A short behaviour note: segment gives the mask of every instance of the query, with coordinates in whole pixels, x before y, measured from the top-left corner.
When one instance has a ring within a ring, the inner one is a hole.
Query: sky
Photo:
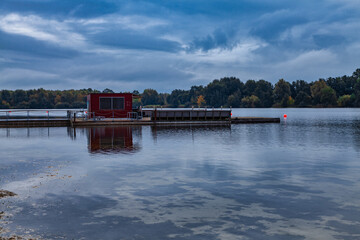
[[[300,1],[276,0],[136,0],[128,1],[114,0],[0,0],[0,89],[30,89],[34,88],[57,89],[70,89],[93,88],[101,90],[108,88],[118,91],[129,91],[153,88],[160,92],[170,92],[174,89],[188,89],[194,85],[205,85],[215,79],[234,76],[245,82],[249,79],[258,80],[262,78],[275,84],[281,77],[290,82],[301,79],[311,82],[322,78],[350,75],[360,66],[360,0],[304,0]]]

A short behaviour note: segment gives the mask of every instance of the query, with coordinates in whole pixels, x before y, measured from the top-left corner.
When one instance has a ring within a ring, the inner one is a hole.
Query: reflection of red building
[[[132,106],[133,94],[129,93],[92,93],[87,96],[88,110],[89,117],[91,118],[95,116],[99,116],[107,118],[125,118],[129,117],[128,113],[132,112]]]
[[[88,145],[90,152],[115,152],[132,151],[134,148],[132,131],[131,127],[101,127],[97,128],[89,128],[89,145]]]

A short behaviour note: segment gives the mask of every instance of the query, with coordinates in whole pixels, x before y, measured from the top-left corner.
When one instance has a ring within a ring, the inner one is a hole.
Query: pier
[[[127,118],[120,118],[112,117],[108,118],[95,116],[90,114],[85,110],[58,110],[54,109],[28,110],[0,110],[0,127],[4,128],[9,127],[62,127],[69,126],[73,127],[102,126],[131,125],[164,125],[168,126],[189,125],[223,125],[238,124],[261,123],[280,123],[280,118],[250,117],[231,117],[231,109],[196,109],[190,108],[188,109],[142,109],[136,112],[129,113]]]

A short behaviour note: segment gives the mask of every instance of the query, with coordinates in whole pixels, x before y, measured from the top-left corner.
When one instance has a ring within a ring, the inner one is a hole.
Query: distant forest
[[[159,93],[153,89],[145,89],[142,94],[135,90],[133,93],[141,95],[141,100],[136,100],[135,106],[145,106],[182,107],[242,107],[246,108],[257,107],[360,107],[360,69],[357,69],[351,76],[333,77],[322,79],[309,83],[303,80],[297,80],[290,83],[281,78],[275,85],[264,80],[249,80],[244,83],[235,77],[226,77],[214,80],[205,86],[193,86],[188,90],[175,89],[170,93]],[[60,109],[69,108],[86,108],[86,96],[90,93],[97,93],[101,92],[112,93],[112,89],[107,89],[100,91],[91,89],[69,90],[46,90],[41,88],[32,90],[0,90],[0,109],[7,109],[11,108],[22,109],[38,109],[45,108],[49,109],[56,108]]]

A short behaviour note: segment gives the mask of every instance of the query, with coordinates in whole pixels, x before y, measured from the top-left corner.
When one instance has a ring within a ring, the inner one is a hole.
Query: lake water
[[[279,124],[250,124],[226,126],[150,127],[79,128],[75,130],[70,128],[40,128],[0,129],[0,188],[14,192],[17,196],[0,199],[0,236],[4,237],[13,235],[43,239],[218,239],[360,239],[360,109],[233,109],[233,116],[249,116],[280,117],[285,113],[289,116]]]

